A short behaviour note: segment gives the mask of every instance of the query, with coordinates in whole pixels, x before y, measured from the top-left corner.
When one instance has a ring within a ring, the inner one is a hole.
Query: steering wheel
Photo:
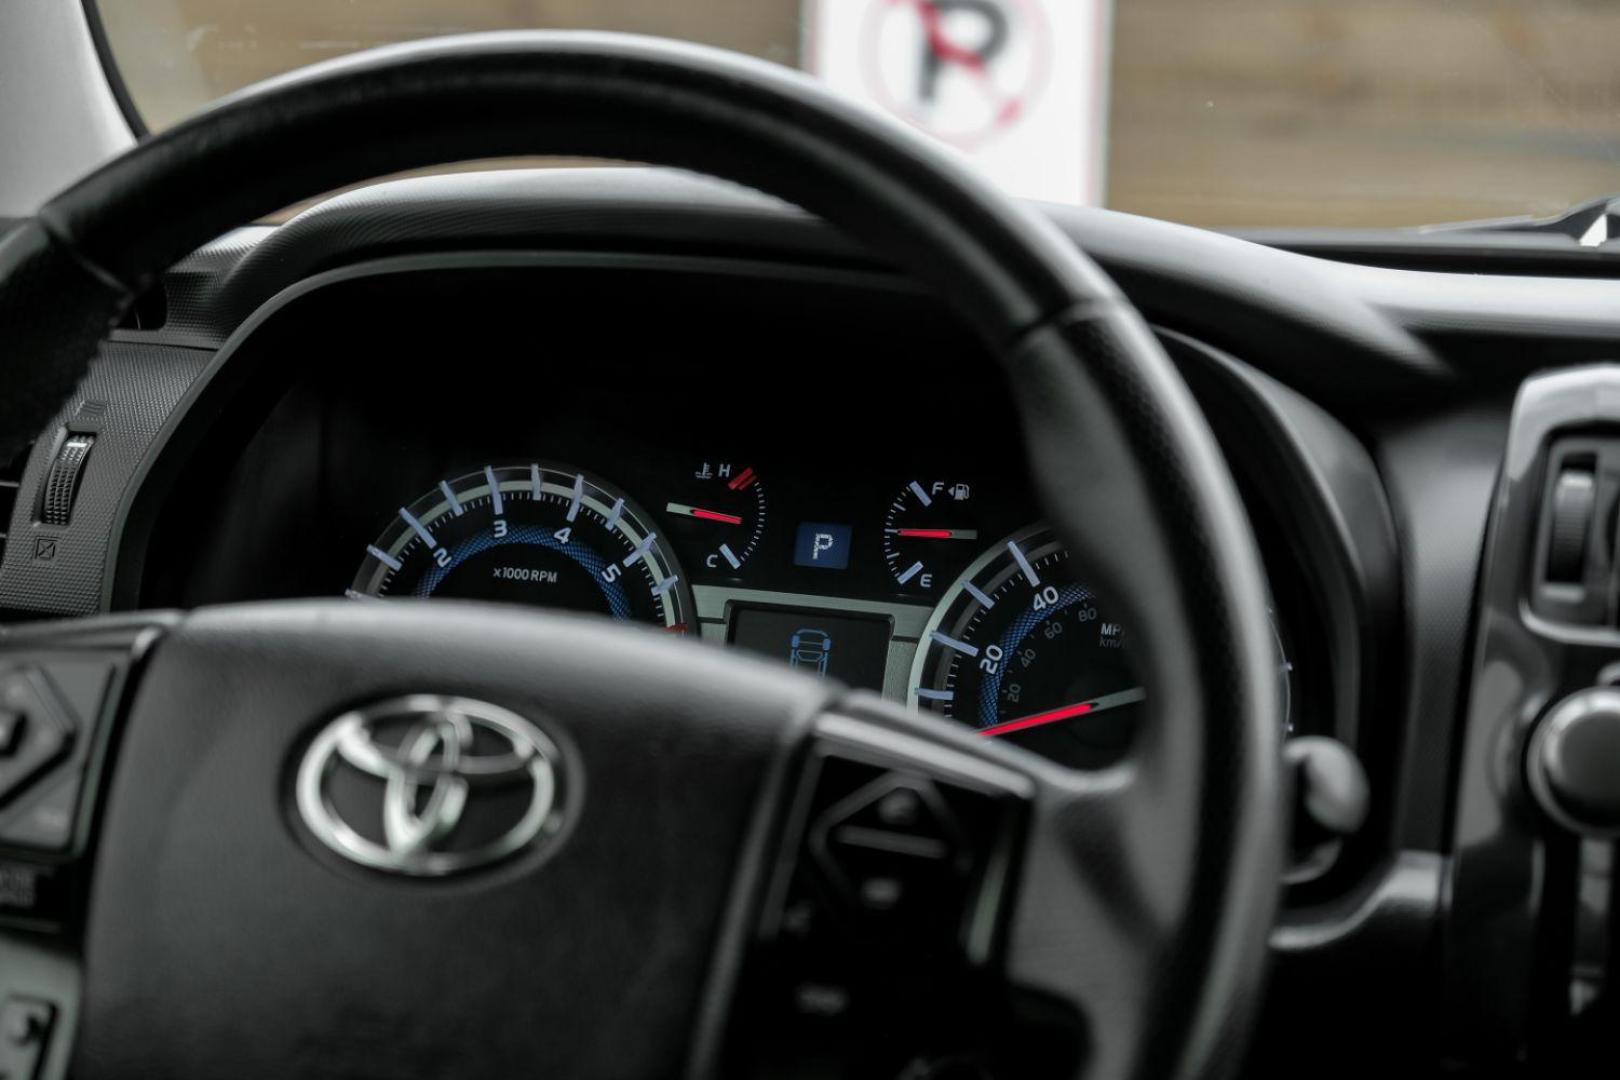
[[[1262,570],[1233,482],[1201,414],[1149,330],[1104,274],[1053,229],[916,135],[783,68],[704,48],[618,35],[539,32],[468,36],[379,50],[309,68],[241,93],[141,144],[62,193],[0,244],[0,334],[6,365],[0,434],[14,448],[49,423],[123,307],[169,264],[229,227],[315,194],[386,172],[464,159],[524,154],[584,155],[683,167],[757,188],[819,215],[928,286],[970,323],[1011,383],[1039,496],[1056,531],[1128,621],[1149,696],[1146,721],[1117,765],[1068,770],[879,701],[716,649],[568,615],[450,603],[286,602],[13,629],[0,643],[0,665],[24,666],[73,642],[129,649],[121,714],[95,793],[97,834],[86,893],[76,1076],[495,1075],[535,1068],[566,1077],[987,1075],[1212,1076],[1235,1065],[1253,1015],[1276,898],[1280,852],[1279,717]]]

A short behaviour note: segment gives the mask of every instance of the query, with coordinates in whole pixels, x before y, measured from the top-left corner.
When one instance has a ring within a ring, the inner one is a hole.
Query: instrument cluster
[[[1030,490],[1011,396],[974,339],[922,296],[857,287],[622,271],[587,273],[494,267],[352,280],[308,293],[257,327],[194,415],[204,418],[153,518],[132,602],[145,608],[326,595],[364,603],[456,598],[585,612],[762,655],[814,677],[838,680],[1071,763],[1108,762],[1128,740],[1145,698],[1131,659],[1131,628],[1116,616],[1108,584],[1076,573]],[[1291,626],[1310,626],[1309,591],[1287,557],[1278,630],[1280,679],[1299,712]],[[1256,523],[1265,546],[1284,534]],[[624,317],[623,297],[636,297],[635,318]]]
[[[913,604],[932,603],[990,540],[1028,515],[1027,498],[978,477],[948,472],[871,472],[830,485],[819,483],[815,461],[779,462],[723,454],[672,458],[642,471],[634,490],[578,465],[547,459],[484,463],[404,499],[367,548],[347,594],[354,598],[443,596],[554,606],[658,623],[677,632],[690,629],[693,586],[720,586],[835,594]]]
[[[1036,520],[1021,487],[964,468],[874,469],[833,478],[811,452],[788,459],[720,453],[669,457],[641,473],[634,491],[582,466],[550,459],[486,462],[407,495],[366,545],[345,594],[356,601],[445,598],[506,602],[585,612],[727,644],[768,656],[810,675],[887,693],[916,707],[1073,764],[1099,764],[1127,744],[1146,695],[1129,659],[1128,633],[1093,586],[1074,575],[1064,545]],[[1279,638],[1279,675],[1286,695],[1291,673]]]

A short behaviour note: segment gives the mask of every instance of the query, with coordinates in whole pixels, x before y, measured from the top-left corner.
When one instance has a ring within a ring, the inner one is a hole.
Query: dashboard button
[[[1620,689],[1594,688],[1577,693],[1558,704],[1539,725],[1530,743],[1527,770],[1532,790],[1548,815],[1572,831],[1595,837],[1620,837]]]
[[[1585,576],[1588,543],[1595,506],[1595,484],[1593,468],[1571,466],[1563,469],[1556,479],[1550,498],[1546,577],[1551,582],[1580,584]]]

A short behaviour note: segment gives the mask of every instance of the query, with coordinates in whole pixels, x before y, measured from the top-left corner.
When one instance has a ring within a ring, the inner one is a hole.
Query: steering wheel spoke
[[[1108,1074],[1130,1074],[1139,1064],[1142,1008],[1163,985],[1164,945],[1173,928],[1182,852],[1164,848],[1165,862],[1142,859],[1141,835],[1169,829],[1163,801],[1152,796],[1134,759],[1092,772],[1073,771],[911,714],[867,695],[854,695],[817,719],[797,770],[797,786],[785,806],[777,852],[761,897],[735,993],[734,1035],[727,1063],[743,1075],[778,1075],[806,1057],[837,1054],[896,1074],[969,1063],[991,1076],[1066,1077],[1084,1061]]]
[[[340,999],[340,987],[389,971],[366,1005],[387,1033],[453,977],[467,983],[454,1011],[464,1024],[509,1007],[514,986],[539,1013],[478,1051],[494,1063],[543,1042],[554,1051],[587,1023],[627,1024],[673,1053],[696,1027],[695,1072],[771,1076],[804,1059],[904,1068],[962,1062],[1030,1078],[1067,1075],[1090,1051],[1092,1021],[1018,960],[1054,952],[1019,914],[1056,896],[1042,852],[1093,850],[1103,871],[1067,882],[1077,911],[1103,894],[1124,849],[1129,769],[1077,774],[863,694],[839,695],[814,682],[650,633],[630,636],[590,621],[446,604],[360,605],[309,603],[253,606],[139,620],[91,620],[12,636],[0,670],[51,690],[65,675],[102,671],[98,688],[68,683],[51,707],[97,708],[67,757],[92,782],[90,747],[117,729],[119,769],[108,785],[85,787],[83,805],[106,804],[100,836],[51,857],[90,912],[83,929],[65,913],[54,924],[63,957],[82,948],[98,971],[80,1003],[71,959],[41,983],[37,963],[20,967],[8,995],[48,1019],[39,1038],[66,1040],[83,1005],[91,1065],[120,1075],[142,1045],[135,1032],[162,1018],[204,1062],[238,1052],[217,1011],[246,995],[289,1018],[258,1050],[276,1060],[328,1035],[335,1018],[307,1002]],[[481,867],[454,862],[458,831],[476,822],[471,804],[530,774],[542,756],[559,824]],[[1133,897],[1098,904],[1104,945],[1123,958],[1156,937],[1126,934]],[[606,1068],[613,1045],[592,1039],[574,1048],[581,1075]],[[581,946],[592,953],[591,976],[554,985],[545,970],[569,968]],[[397,694],[400,658],[416,679],[457,694]],[[548,738],[534,745],[500,741],[539,717]],[[660,991],[645,985],[644,957],[660,953]],[[263,949],[260,965],[240,965],[238,940]],[[347,843],[320,829],[322,814],[343,820]],[[477,915],[441,922],[449,897]],[[311,953],[306,942],[331,939],[344,947]],[[466,869],[446,893],[433,880]],[[430,957],[434,979],[410,977]]]

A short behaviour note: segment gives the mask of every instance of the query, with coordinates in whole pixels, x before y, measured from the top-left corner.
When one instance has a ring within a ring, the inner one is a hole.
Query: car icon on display
[[[789,662],[791,667],[813,670],[818,677],[824,677],[827,672],[832,639],[826,632],[812,628],[801,628],[790,637]]]

